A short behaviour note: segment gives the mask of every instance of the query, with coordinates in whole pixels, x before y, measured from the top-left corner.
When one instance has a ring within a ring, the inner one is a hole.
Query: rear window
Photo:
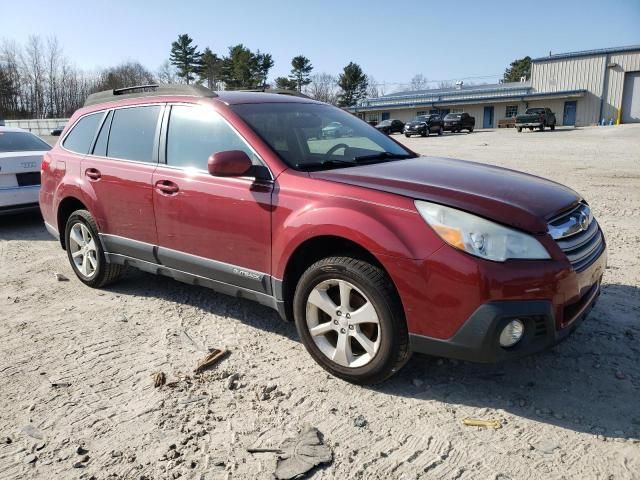
[[[119,109],[114,112],[110,130],[107,151],[107,157],[145,162],[155,162],[154,151],[158,118],[162,106],[144,106]]]
[[[75,125],[65,139],[63,143],[64,148],[73,152],[81,154],[87,154],[90,148],[99,124],[104,115],[103,111],[98,113],[91,114],[81,118]]]
[[[47,151],[52,148],[45,142],[29,132],[16,132],[0,131],[0,152],[11,152],[34,151]]]

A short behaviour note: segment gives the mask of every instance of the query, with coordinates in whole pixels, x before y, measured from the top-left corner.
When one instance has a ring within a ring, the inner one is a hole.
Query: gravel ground
[[[480,365],[415,355],[398,376],[375,388],[357,387],[328,376],[305,352],[292,325],[282,322],[269,308],[131,270],[120,283],[104,290],[91,290],[76,280],[62,250],[47,234],[38,215],[0,219],[0,478],[150,478],[272,478],[277,456],[272,453],[248,454],[247,447],[276,447],[308,424],[318,427],[334,454],[333,463],[310,474],[313,479],[569,479],[640,479],[640,259],[640,125],[630,126],[558,130],[544,133],[503,130],[401,140],[420,153],[471,159],[535,173],[569,185],[589,199],[609,241],[609,266],[604,278],[603,292],[589,319],[564,343],[544,353],[506,364]],[[216,368],[194,378],[191,371],[210,346],[228,348],[232,353]],[[461,420],[468,416],[500,420],[504,427],[498,430],[464,426]],[[163,371],[175,387],[154,388],[152,374]],[[70,279],[58,282],[55,271]]]

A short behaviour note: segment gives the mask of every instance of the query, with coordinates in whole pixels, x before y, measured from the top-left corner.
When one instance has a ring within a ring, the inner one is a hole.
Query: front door
[[[576,121],[576,117],[577,101],[566,101],[564,104],[563,125],[575,125]]]
[[[158,257],[162,265],[218,281],[259,291],[267,289],[271,258],[271,198],[272,186],[270,182],[261,183],[250,177],[233,178],[212,176],[208,173],[207,160],[215,151],[244,150],[257,165],[261,161],[234,129],[216,112],[207,107],[180,105],[173,105],[171,109],[166,129],[165,164],[161,163],[153,175],[155,216],[158,234]]]
[[[94,214],[99,225],[101,238],[108,252],[130,256],[154,262],[153,248],[157,240],[155,220],[153,210],[152,176],[157,166],[157,143],[162,105],[120,108],[108,113],[102,125],[92,152],[83,158],[81,167],[84,179],[92,192],[92,196],[97,199]]]
[[[494,107],[492,106],[485,106],[484,108],[483,123],[483,128],[493,128],[494,126]]]

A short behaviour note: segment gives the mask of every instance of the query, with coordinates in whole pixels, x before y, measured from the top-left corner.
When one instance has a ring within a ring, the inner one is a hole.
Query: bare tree
[[[160,66],[156,72],[156,76],[159,83],[166,84],[170,84],[181,83],[179,78],[177,76],[175,67],[168,61],[170,60],[165,60]]]
[[[412,78],[410,82],[409,89],[413,91],[422,90],[427,89],[429,84],[428,80],[424,75],[420,74],[416,74]]]
[[[451,81],[447,80],[443,80],[438,82],[438,88],[441,89],[452,88],[454,85],[455,84]]]
[[[331,74],[325,73],[320,73],[311,76],[311,83],[306,87],[305,92],[313,98],[319,101],[332,104],[336,104],[338,91],[337,82],[337,78]]]
[[[381,94],[377,83],[374,77],[370,76],[367,76],[368,82],[367,97],[370,98],[377,98],[382,95]]]
[[[146,84],[151,84],[155,82],[154,75],[138,62],[126,62],[114,67],[107,68],[100,73],[100,79],[98,83],[98,90],[108,90]]]

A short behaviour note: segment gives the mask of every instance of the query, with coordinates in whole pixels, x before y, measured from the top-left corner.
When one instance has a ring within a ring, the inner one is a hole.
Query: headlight
[[[531,236],[459,210],[437,204],[421,201],[415,201],[416,208],[423,218],[445,242],[454,247],[479,257],[495,261],[505,261],[509,259],[550,259],[549,254],[539,241]]]

